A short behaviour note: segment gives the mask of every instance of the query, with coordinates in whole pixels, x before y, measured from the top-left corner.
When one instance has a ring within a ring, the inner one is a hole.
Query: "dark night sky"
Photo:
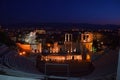
[[[0,0],[0,23],[3,24],[20,23],[33,22],[31,23],[42,22],[66,22],[87,23],[104,24],[120,24],[120,1],[118,0]]]

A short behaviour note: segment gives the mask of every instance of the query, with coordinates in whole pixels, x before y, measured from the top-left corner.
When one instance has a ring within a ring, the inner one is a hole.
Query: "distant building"
[[[44,30],[36,30],[36,33],[41,34],[46,34],[46,31]]]

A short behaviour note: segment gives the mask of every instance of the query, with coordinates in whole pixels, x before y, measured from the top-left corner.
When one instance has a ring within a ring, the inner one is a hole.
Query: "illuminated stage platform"
[[[82,60],[82,55],[78,55],[66,54],[63,55],[59,54],[49,54],[51,55],[43,56],[44,55],[40,56],[40,60],[43,61],[50,62],[48,61],[53,62],[57,62],[55,63],[59,62],[72,61],[70,60],[75,61],[81,62]],[[86,57],[86,61],[90,62],[90,56],[88,54]]]
[[[90,61],[89,59],[83,61],[81,55],[49,55],[45,56],[40,56],[36,58],[38,59],[37,62],[36,67],[37,67],[39,71],[45,74],[51,76],[49,75],[58,76],[62,76],[66,77],[70,76],[71,77],[77,77],[84,76],[89,74],[94,70],[94,66],[93,65]]]

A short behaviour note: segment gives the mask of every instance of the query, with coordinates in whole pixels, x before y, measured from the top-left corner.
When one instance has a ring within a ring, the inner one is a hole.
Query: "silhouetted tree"
[[[0,43],[7,45],[9,47],[14,46],[15,47],[16,46],[15,42],[11,40],[7,34],[3,31],[0,31]]]

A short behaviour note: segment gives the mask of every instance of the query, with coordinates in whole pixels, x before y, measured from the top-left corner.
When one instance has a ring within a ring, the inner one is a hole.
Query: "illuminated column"
[[[70,34],[66,33],[65,36],[65,42],[64,40],[65,47],[65,51],[67,51],[69,53],[73,52],[72,51],[72,34]]]
[[[42,44],[40,42],[38,45],[38,52],[41,53],[42,53]]]
[[[67,40],[69,43],[70,39],[70,34],[68,34],[68,40]]]
[[[66,33],[65,36],[65,42],[71,42],[72,40],[72,34],[70,34]]]
[[[67,34],[65,34],[65,43],[67,40]]]

